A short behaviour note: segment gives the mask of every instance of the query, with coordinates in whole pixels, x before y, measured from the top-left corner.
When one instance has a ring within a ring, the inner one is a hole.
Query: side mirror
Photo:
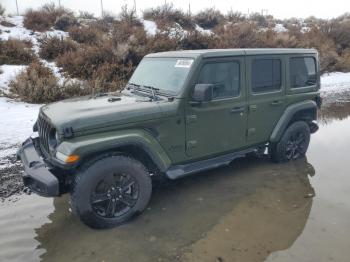
[[[194,90],[192,97],[192,99],[196,102],[207,102],[212,100],[213,96],[213,84],[196,84]]]

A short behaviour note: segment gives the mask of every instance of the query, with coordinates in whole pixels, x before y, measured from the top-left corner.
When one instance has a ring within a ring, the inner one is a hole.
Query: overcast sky
[[[232,8],[243,13],[254,12],[259,12],[263,9],[277,18],[299,17],[304,18],[312,15],[321,18],[332,18],[340,15],[346,12],[350,12],[350,0],[332,0],[328,1],[316,0],[296,0],[284,1],[262,0],[240,0],[236,1],[222,0],[194,0],[190,1],[172,0],[174,1],[167,0],[168,4],[170,1],[176,7],[188,10],[191,1],[191,11],[195,12],[204,8],[210,7],[214,7],[225,13]],[[62,5],[75,11],[83,10],[94,13],[97,15],[101,15],[101,8],[100,4],[101,0],[18,0],[19,12],[22,13],[28,8],[35,8],[40,6],[45,3],[53,2],[57,4],[60,1]],[[131,8],[134,4],[134,0],[102,0],[104,8],[107,12],[119,13],[121,6],[126,4]],[[141,10],[163,4],[165,0],[146,0],[148,1],[135,0],[138,13],[141,14]],[[0,3],[7,9],[9,13],[16,13],[16,0],[0,0]]]

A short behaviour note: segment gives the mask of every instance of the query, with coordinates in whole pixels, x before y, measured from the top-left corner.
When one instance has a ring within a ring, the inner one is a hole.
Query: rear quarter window
[[[294,58],[290,58],[290,82],[291,88],[298,88],[311,86],[316,85],[317,80],[316,63],[315,58],[311,57],[292,57]]]
[[[252,77],[251,75],[252,83],[252,89],[253,93],[261,93],[275,91],[281,89],[281,61],[278,59],[268,59],[262,58],[264,59],[256,59],[252,61]]]

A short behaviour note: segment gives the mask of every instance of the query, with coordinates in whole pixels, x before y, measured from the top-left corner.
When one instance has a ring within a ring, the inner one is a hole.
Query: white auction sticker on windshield
[[[177,61],[175,65],[175,67],[189,68],[192,65],[193,61],[192,59],[181,59],[177,60]]]

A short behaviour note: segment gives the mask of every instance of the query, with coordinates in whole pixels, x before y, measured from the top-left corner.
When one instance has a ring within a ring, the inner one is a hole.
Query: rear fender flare
[[[279,141],[283,134],[293,118],[294,115],[299,112],[302,111],[311,109],[316,111],[317,109],[317,105],[315,101],[309,100],[293,104],[287,107],[283,114],[277,123],[272,132],[270,138],[270,142],[274,143]],[[313,116],[311,120],[316,120],[316,116]]]

